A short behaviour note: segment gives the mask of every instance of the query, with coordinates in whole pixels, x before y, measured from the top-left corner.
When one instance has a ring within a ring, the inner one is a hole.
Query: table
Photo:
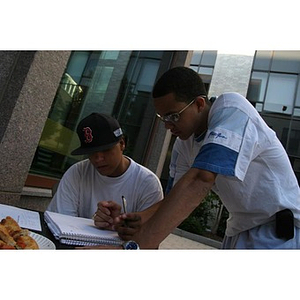
[[[44,213],[36,210],[30,210],[12,206],[4,204],[0,204],[0,219],[9,216],[13,217],[16,220],[20,220],[23,225],[19,225],[25,228],[27,228],[34,233],[44,237],[48,239],[54,243],[56,249],[77,249],[83,246],[70,245],[62,243],[55,238],[44,219]],[[39,220],[41,226],[37,226]],[[39,218],[40,219],[36,218],[38,213]],[[40,232],[40,227],[42,228]],[[31,213],[34,212],[34,214]]]

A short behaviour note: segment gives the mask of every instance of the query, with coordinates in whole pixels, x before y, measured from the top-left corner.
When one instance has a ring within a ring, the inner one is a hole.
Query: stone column
[[[21,207],[24,206],[20,202],[21,193],[29,170],[46,120],[58,87],[61,78],[64,71],[70,55],[70,51],[0,51],[0,162],[0,203],[8,204]]]
[[[254,51],[250,51],[246,53],[239,53],[235,54],[231,52],[232,53],[227,53],[223,51],[218,51],[218,53],[215,65],[209,92],[209,96],[217,96],[225,92],[235,92],[239,93],[244,96],[246,96],[250,78],[252,66],[254,55]]]

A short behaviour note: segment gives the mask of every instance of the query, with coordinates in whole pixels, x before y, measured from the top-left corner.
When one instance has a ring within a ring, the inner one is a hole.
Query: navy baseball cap
[[[78,155],[91,154],[95,152],[108,150],[109,149],[119,142],[123,135],[122,130],[117,120],[111,116],[99,113],[93,113],[81,120],[77,127],[77,133],[81,143],[81,146],[70,153],[73,155]]]

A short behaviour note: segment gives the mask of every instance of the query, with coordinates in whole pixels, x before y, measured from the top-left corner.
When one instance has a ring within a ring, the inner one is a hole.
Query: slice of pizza
[[[16,244],[16,243],[12,236],[11,237],[7,229],[4,225],[0,224],[0,239],[9,246],[15,246]]]
[[[38,245],[34,239],[30,236],[19,236],[16,240],[16,247],[19,249],[39,249]]]
[[[16,248],[13,246],[11,246],[5,243],[4,241],[0,240],[0,249],[6,250],[7,249],[11,249],[11,250]]]
[[[12,217],[8,216],[6,218],[1,220],[1,224],[5,226],[9,233],[14,239],[15,241],[19,236],[28,235],[29,235],[29,231],[30,230],[21,228],[19,225]]]
[[[19,233],[23,230],[22,229],[19,225],[12,217],[8,216],[6,218],[1,220],[1,224],[5,226],[8,231],[8,232],[12,237],[16,234],[21,234]]]
[[[1,243],[0,245],[0,249],[39,249],[38,245],[34,239],[30,236],[30,234],[29,230],[21,228],[17,222],[12,218],[12,217],[8,216],[6,218],[1,220],[0,225],[0,239]]]

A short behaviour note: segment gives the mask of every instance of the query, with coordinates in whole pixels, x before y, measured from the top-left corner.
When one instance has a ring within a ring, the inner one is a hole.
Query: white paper
[[[0,220],[9,216],[16,220],[18,223],[20,227],[34,230],[38,231],[42,231],[41,226],[40,216],[38,212],[28,210],[19,208],[12,206],[0,204]]]

